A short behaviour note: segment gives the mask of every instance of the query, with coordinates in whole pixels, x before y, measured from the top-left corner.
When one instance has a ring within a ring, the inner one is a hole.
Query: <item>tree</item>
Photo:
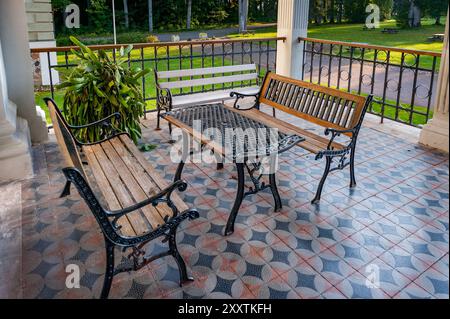
[[[403,28],[412,27],[410,28],[418,27],[421,25],[420,21],[422,13],[420,7],[416,4],[420,3],[416,0],[397,0],[395,3],[394,10],[396,13],[396,17],[397,25]]]
[[[111,30],[112,13],[111,9],[109,5],[106,0],[89,0],[89,6],[86,10],[89,15],[89,23],[94,29],[99,30]]]
[[[128,0],[123,0],[124,14],[125,24],[125,28],[128,29],[129,27],[129,17],[128,4]]]
[[[187,0],[187,14],[186,27],[187,29],[191,29],[191,25],[192,9],[192,0]]]
[[[391,18],[393,7],[393,0],[374,0],[373,3],[377,5],[380,9],[380,20],[383,21]]]
[[[149,32],[152,33],[153,31],[153,2],[152,0],[148,0],[148,20]]]
[[[353,1],[355,0],[344,0],[343,3],[344,11],[345,15],[349,22],[354,23],[361,23],[365,22],[366,16],[366,7],[369,3],[369,1],[367,0]]]
[[[417,6],[421,9],[423,13],[435,19],[435,23],[436,25],[440,25],[441,24],[440,20],[442,15],[445,15],[447,10],[448,4],[448,0],[417,0],[416,2]]]
[[[331,0],[330,2],[330,6],[328,11],[329,15],[329,19],[330,23],[335,23],[335,15],[336,11],[335,0]]]
[[[247,31],[248,10],[248,0],[239,0],[239,33],[243,33],[243,32]]]

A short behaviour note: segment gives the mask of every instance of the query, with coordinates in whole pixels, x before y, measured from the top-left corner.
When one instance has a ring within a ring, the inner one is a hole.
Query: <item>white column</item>
[[[419,141],[422,144],[439,149],[444,151],[449,152],[449,18],[447,14],[443,53],[442,54],[439,75],[437,84],[436,97],[433,112],[433,117],[422,129]]]
[[[5,69],[2,54],[2,44],[0,40],[0,182],[24,178],[28,177],[32,175],[32,162],[30,141],[29,132],[27,121],[21,118],[17,117],[17,107],[13,102],[9,100],[7,90]]]
[[[298,37],[306,37],[308,25],[309,0],[278,0],[278,24],[277,37],[286,37],[286,41],[284,43],[280,42],[278,43],[277,52],[276,73],[282,75],[292,77],[297,79],[301,78],[303,66],[303,44],[298,42]]]
[[[44,142],[47,138],[47,130],[45,118],[45,113],[35,104],[34,95],[33,72],[28,39],[27,18],[25,8],[25,1],[21,0],[0,0],[0,37],[3,49],[3,55],[9,99],[17,105],[17,115],[27,120],[33,142]]]

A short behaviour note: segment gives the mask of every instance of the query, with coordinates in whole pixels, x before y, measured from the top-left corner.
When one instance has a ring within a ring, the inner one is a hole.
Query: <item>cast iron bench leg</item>
[[[169,239],[169,249],[170,253],[174,258],[177,263],[179,272],[180,280],[179,285],[182,286],[182,284],[194,280],[192,277],[188,276],[187,271],[186,265],[184,261],[177,248],[176,239],[176,232],[178,225],[177,225],[170,230]]]
[[[352,188],[356,186],[355,170],[354,163],[355,152],[354,147],[351,151],[350,158],[350,188]]]
[[[160,125],[160,110],[158,107],[157,116],[157,126],[155,130],[161,130]]]
[[[66,181],[66,183],[62,192],[60,196],[60,198],[62,198],[70,195],[70,191],[71,183],[70,181]]]
[[[244,197],[244,188],[245,186],[244,181],[245,183],[244,176],[244,164],[242,163],[236,163],[238,183],[238,187],[236,196],[234,204],[227,222],[224,234],[227,236],[233,233],[234,231],[234,225],[236,217]]]
[[[323,187],[325,181],[329,173],[331,165],[332,159],[331,157],[327,156],[326,157],[326,163],[324,173],[319,183],[319,185],[315,196],[311,203],[314,204],[318,203],[320,200]]]
[[[108,239],[105,236],[106,248],[106,269],[104,281],[100,299],[107,299],[111,288],[112,280],[113,282],[114,270],[114,245],[110,243]]]

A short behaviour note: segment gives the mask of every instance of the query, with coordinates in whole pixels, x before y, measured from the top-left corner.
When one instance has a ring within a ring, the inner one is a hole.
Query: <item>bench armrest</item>
[[[355,128],[342,130],[331,128],[326,128],[324,134],[327,136],[331,134],[331,137],[327,146],[326,150],[319,151],[316,155],[316,160],[321,158],[325,156],[332,157],[343,156],[349,153],[353,146],[356,138],[355,133]],[[341,149],[337,150],[334,149],[333,144],[335,138],[346,133],[352,133],[352,136],[348,145]]]
[[[161,202],[165,202],[173,211],[175,216],[179,213],[175,206],[171,200],[171,196],[173,191],[177,190],[181,192],[185,191],[187,188],[187,182],[180,180],[178,180],[167,187],[157,194],[153,196],[149,197],[149,198],[138,203],[128,207],[121,210],[109,212],[108,215],[110,217],[114,217],[114,223],[119,218],[127,214],[149,205],[157,206]]]
[[[233,92],[230,93],[230,97],[242,98],[247,97],[257,97],[259,96],[259,92],[257,93],[251,94],[247,94],[233,91]]]
[[[67,124],[70,129],[82,129],[91,127],[106,123],[106,122],[110,122],[112,118],[116,118],[116,120],[121,120],[122,118],[121,114],[118,112],[116,112],[104,118],[94,122],[83,125],[76,126]]]
[[[167,88],[161,88],[158,83],[155,83],[156,90],[157,96],[156,102],[158,110],[162,108],[169,111],[172,110],[172,96],[171,91]]]
[[[165,236],[169,233],[178,225],[183,221],[187,219],[193,220],[199,218],[199,212],[195,209],[189,209],[180,213],[179,215],[170,217],[165,220],[165,224],[158,227],[154,230],[142,235],[130,238],[127,238],[139,243],[145,243],[149,241],[157,238],[161,236]]]
[[[331,128],[326,128],[324,133],[325,135],[329,135],[330,133],[334,135],[338,136],[342,134],[349,133],[353,133],[355,132],[355,128],[342,130]]]
[[[71,130],[77,130],[89,128],[95,126],[102,125],[106,128],[110,128],[111,130],[103,139],[91,142],[83,142],[76,138],[74,134],[72,134],[75,141],[78,146],[87,146],[99,144],[111,139],[117,136],[124,134],[128,135],[128,133],[119,130],[111,124],[111,120],[114,118],[121,121],[122,117],[118,111],[102,119],[88,124],[76,126],[67,124],[68,128]]]
[[[233,108],[243,110],[249,110],[255,108],[259,108],[259,100],[260,92],[253,94],[246,94],[233,91],[233,92],[230,93],[230,97],[234,97],[236,98],[234,104],[233,103]],[[246,109],[242,109],[238,104],[238,102],[241,98],[242,99],[246,97],[254,97],[255,99],[255,104],[251,107]]]

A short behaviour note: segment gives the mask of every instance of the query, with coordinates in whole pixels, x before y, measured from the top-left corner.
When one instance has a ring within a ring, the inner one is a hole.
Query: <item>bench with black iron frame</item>
[[[104,282],[100,298],[107,298],[110,290],[114,275],[122,272],[135,271],[140,269],[152,261],[169,255],[175,258],[178,266],[180,278],[180,284],[193,280],[188,276],[185,263],[177,248],[176,241],[176,231],[181,222],[185,220],[198,218],[199,214],[195,209],[189,209],[178,195],[174,191],[185,191],[188,183],[179,180],[169,184],[160,178],[145,159],[126,133],[118,132],[111,123],[113,119],[120,120],[120,114],[114,114],[97,122],[81,126],[72,126],[68,124],[52,99],[46,99],[52,119],[56,136],[62,153],[69,167],[62,169],[67,181],[61,196],[66,196],[70,194],[70,185],[74,185],[91,210],[101,229],[105,240],[106,250],[106,270]],[[80,142],[73,133],[74,130],[87,128],[100,125],[105,127],[105,138],[100,141],[88,142]],[[145,245],[151,241],[161,237],[168,243],[169,249],[162,253],[152,256],[146,256]],[[80,155],[84,155],[97,185],[106,202],[108,203],[109,209],[104,208],[89,183]],[[123,251],[130,250],[128,256],[116,268],[114,264],[114,255],[115,247],[120,247]],[[137,183],[142,183],[146,186],[150,185],[150,176],[153,194],[149,194],[150,190],[145,193],[136,188]],[[128,165],[129,172],[136,172],[135,176],[127,176],[120,161]],[[130,189],[129,198],[117,191],[126,188]],[[102,154],[110,155],[110,160],[102,159]],[[120,178],[116,178],[114,168],[121,174]],[[116,158],[112,159],[110,154],[116,154]],[[121,180],[124,185],[119,185]],[[117,167],[109,166],[113,164]],[[108,167],[111,171],[107,172]]]
[[[296,145],[314,154],[316,160],[325,158],[325,168],[312,203],[319,203],[324,184],[329,173],[338,170],[342,170],[348,166],[350,170],[350,187],[356,187],[355,168],[355,155],[358,135],[362,125],[364,116],[374,97],[370,94],[367,98],[327,87],[282,76],[268,72],[260,91],[256,94],[243,94],[236,92],[230,94],[235,98],[234,107],[238,109],[244,109],[239,106],[239,101],[244,98],[251,97],[255,98],[255,102],[251,107],[246,109],[253,116],[267,121],[305,137],[305,140]],[[325,127],[324,133],[329,139],[275,118],[275,109],[279,110],[312,123]],[[269,118],[267,114],[259,110],[261,105],[271,106],[273,110],[273,117]],[[349,137],[346,144],[339,143],[335,140],[341,135]]]

